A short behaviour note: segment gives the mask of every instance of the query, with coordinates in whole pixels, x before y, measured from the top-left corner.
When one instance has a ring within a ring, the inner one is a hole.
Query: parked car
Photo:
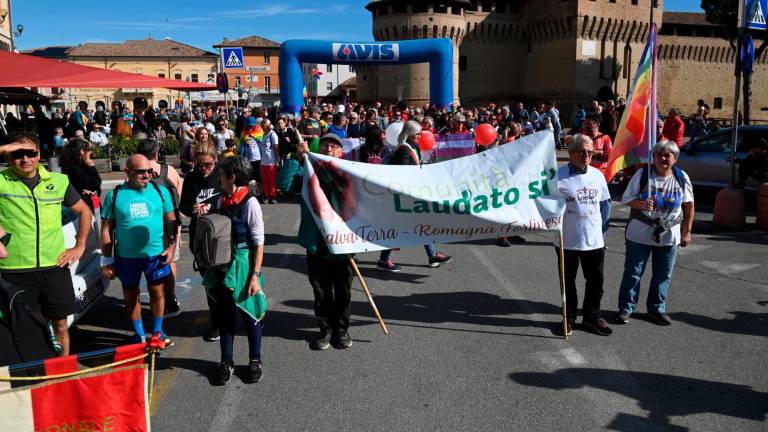
[[[678,163],[680,167],[690,175],[694,187],[713,188],[725,188],[731,183],[731,146],[732,128],[726,128],[689,142],[683,146]],[[737,163],[747,155],[752,144],[760,139],[768,140],[768,125],[752,125],[738,127],[736,161]],[[746,185],[747,189],[757,190],[761,185],[751,178]]]
[[[68,326],[70,326],[84,315],[106,291],[109,285],[109,280],[102,277],[100,261],[102,255],[100,247],[100,221],[97,216],[92,223],[90,232],[87,239],[84,252],[80,259],[72,264],[70,268],[77,310],[74,314],[67,317]],[[64,208],[62,214],[62,223],[66,249],[74,246],[79,222],[75,214]]]

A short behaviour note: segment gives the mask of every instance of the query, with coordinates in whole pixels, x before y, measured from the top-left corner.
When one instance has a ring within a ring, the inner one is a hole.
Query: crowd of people
[[[593,103],[588,110],[578,108],[566,140],[561,140],[562,123],[555,103],[548,100],[528,110],[522,103],[500,106],[493,104],[477,108],[394,105],[324,104],[305,107],[297,115],[280,113],[275,108],[205,109],[180,113],[178,128],[166,132],[165,111],[149,109],[90,116],[78,109],[61,129],[69,141],[59,150],[63,174],[48,172],[40,162],[46,134],[15,133],[0,150],[11,166],[0,174],[0,224],[14,236],[6,245],[8,256],[0,261],[0,277],[28,288],[23,300],[41,306],[45,316],[52,321],[63,355],[69,352],[66,317],[74,311],[74,295],[67,267],[81,256],[95,206],[100,200],[102,275],[121,282],[134,343],[153,337],[168,347],[175,343],[163,332],[163,320],[179,313],[181,307],[174,291],[183,216],[188,218],[190,240],[195,237],[202,219],[213,214],[226,215],[232,226],[233,259],[227,268],[199,268],[207,294],[211,325],[204,339],[220,342],[221,356],[214,380],[221,385],[228,383],[234,371],[233,345],[237,318],[245,322],[249,348],[249,380],[256,383],[262,378],[261,333],[264,239],[267,232],[261,206],[276,203],[280,195],[275,181],[280,169],[291,160],[302,161],[310,150],[333,157],[344,157],[344,138],[362,138],[357,160],[370,164],[419,165],[422,161],[418,142],[423,130],[439,134],[471,133],[483,122],[496,127],[498,145],[508,145],[524,135],[543,130],[552,131],[556,145],[566,147],[570,161],[559,169],[558,186],[567,204],[562,228],[568,313],[565,331],[571,333],[578,312],[576,273],[580,264],[587,283],[582,311],[584,327],[602,336],[612,333],[599,309],[603,293],[604,236],[610,215],[610,196],[603,173],[624,106],[622,102]],[[627,229],[625,267],[619,290],[616,323],[626,323],[637,308],[639,284],[649,256],[653,257],[652,276],[646,306],[651,316],[660,326],[671,323],[664,306],[678,248],[690,244],[694,209],[690,178],[675,165],[680,147],[664,134],[653,150],[652,167],[636,170],[621,201],[632,209]],[[306,205],[300,199],[301,213],[298,241],[307,250],[307,271],[319,333],[310,343],[311,349],[348,348],[353,344],[349,332],[352,268],[346,256],[331,255]],[[78,134],[108,128],[110,135],[127,126],[144,134],[135,153],[125,162],[126,181],[102,197],[101,182],[90,155],[94,144]],[[172,134],[180,140],[180,173],[159,162],[159,140]],[[61,206],[71,208],[80,218],[76,246],[66,249],[61,236]],[[145,331],[139,303],[139,283],[143,274],[150,295],[151,331]],[[425,247],[429,267],[438,267],[453,260],[428,243]],[[401,268],[391,260],[392,251],[382,251],[376,264],[380,270],[396,272]],[[385,142],[385,130],[394,122],[404,123],[395,144]],[[322,189],[333,205],[336,191],[320,176]],[[35,203],[46,198],[50,204],[39,214]],[[498,245],[509,246],[512,239],[504,239]]]

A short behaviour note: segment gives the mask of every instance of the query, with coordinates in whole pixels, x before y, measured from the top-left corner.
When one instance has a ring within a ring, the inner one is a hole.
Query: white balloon
[[[398,144],[398,138],[403,128],[404,124],[401,122],[396,122],[391,124],[386,128],[385,133],[385,140],[387,144],[391,147],[396,147]]]

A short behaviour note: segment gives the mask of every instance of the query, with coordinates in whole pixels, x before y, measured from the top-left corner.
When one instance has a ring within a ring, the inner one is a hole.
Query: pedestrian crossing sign
[[[243,53],[242,47],[223,47],[222,50],[221,55],[223,67],[225,69],[239,69],[244,68]]]
[[[745,0],[744,9],[743,26],[746,28],[756,30],[768,30],[768,26],[766,20],[766,14],[768,7],[768,0]]]

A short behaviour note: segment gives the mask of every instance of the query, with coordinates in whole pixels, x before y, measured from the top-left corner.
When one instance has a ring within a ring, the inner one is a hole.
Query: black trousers
[[[567,313],[569,320],[576,321],[578,306],[578,298],[576,284],[576,277],[580,262],[582,267],[582,272],[585,279],[585,292],[582,310],[582,315],[585,320],[597,320],[600,316],[600,305],[603,294],[604,271],[604,262],[605,252],[604,248],[585,251],[564,249],[564,266]],[[560,250],[556,247],[558,258]]]
[[[313,289],[314,299],[314,309],[320,331],[339,333],[346,332],[349,326],[351,311],[351,288],[353,272],[348,260],[330,259],[307,253],[308,279]]]

